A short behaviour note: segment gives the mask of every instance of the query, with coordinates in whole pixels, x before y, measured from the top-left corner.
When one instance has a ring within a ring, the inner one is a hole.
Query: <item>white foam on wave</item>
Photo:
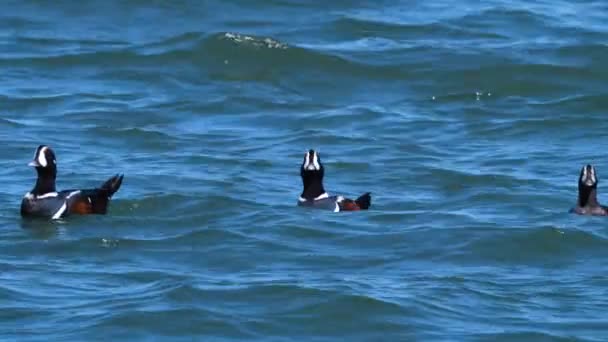
[[[264,47],[272,49],[287,49],[288,45],[275,40],[270,38],[264,38],[262,39],[250,36],[240,34],[236,33],[230,33],[228,32],[224,34],[224,38],[228,39],[236,43],[242,43],[249,44],[256,47]]]

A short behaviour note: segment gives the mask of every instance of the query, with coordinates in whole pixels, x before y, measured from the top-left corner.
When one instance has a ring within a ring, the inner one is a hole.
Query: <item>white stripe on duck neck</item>
[[[313,199],[313,201],[315,201],[328,198],[329,196],[327,192],[325,192],[321,194]],[[301,202],[305,202],[308,200],[302,197],[299,197],[299,201]]]
[[[42,199],[52,197],[57,197],[58,195],[58,193],[56,192],[50,192],[40,195],[36,196],[37,199]]]
[[[314,200],[319,200],[328,198],[329,196],[327,192],[325,192],[315,198]]]

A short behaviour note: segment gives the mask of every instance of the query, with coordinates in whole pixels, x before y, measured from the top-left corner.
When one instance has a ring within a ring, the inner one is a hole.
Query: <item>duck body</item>
[[[34,188],[24,196],[21,202],[20,213],[22,217],[36,218],[59,219],[74,214],[84,215],[89,214],[106,214],[109,206],[110,199],[118,190],[122,183],[123,175],[115,175],[102,184],[99,188],[85,189],[76,189],[57,191],[55,183],[57,170],[54,152],[47,146],[41,144],[36,151],[35,158],[29,165],[35,167],[38,175]]]
[[[330,196],[325,193],[325,197],[309,200],[301,197],[298,201],[298,206],[310,207],[320,209],[331,210],[335,212],[346,211],[355,211],[368,209],[371,204],[371,193],[366,193],[354,200],[340,196]]]
[[[323,185],[324,171],[324,167],[317,152],[313,150],[309,150],[305,155],[303,162],[300,169],[300,173],[303,184],[303,190],[296,205],[300,206],[335,211],[333,212],[367,210],[371,205],[371,195],[368,191],[355,200],[339,195],[330,196],[325,190]]]

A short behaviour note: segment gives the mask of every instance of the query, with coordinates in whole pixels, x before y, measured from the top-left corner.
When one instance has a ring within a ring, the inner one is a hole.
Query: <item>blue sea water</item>
[[[3,1],[0,17],[0,178],[0,339],[7,341],[241,341],[606,341],[608,337],[608,220],[568,214],[575,201],[580,166],[594,163],[599,176],[599,199],[608,202],[602,181],[607,169],[608,2],[600,1],[301,1],[297,0],[245,1],[15,1]],[[21,197],[34,186],[35,172],[26,166],[39,144],[48,144],[57,152],[59,188],[94,187],[118,171],[126,177],[106,216],[71,217],[54,223],[22,221],[18,210]],[[325,165],[327,191],[354,197],[371,190],[373,198],[371,211],[338,214],[295,207],[301,188],[299,168],[306,149],[317,148]]]

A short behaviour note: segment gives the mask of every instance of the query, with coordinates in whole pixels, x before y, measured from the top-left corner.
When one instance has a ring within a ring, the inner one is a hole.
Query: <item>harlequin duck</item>
[[[578,198],[576,206],[569,211],[581,215],[599,215],[603,216],[608,215],[608,208],[599,204],[597,197],[597,186],[599,181],[596,174],[595,168],[591,165],[585,165],[581,170],[578,185]]]
[[[303,191],[298,201],[298,205],[303,206],[331,210],[335,212],[344,211],[352,211],[365,210],[369,208],[371,204],[371,196],[369,192],[364,194],[355,200],[349,199],[342,196],[329,196],[323,186],[324,168],[317,152],[311,149],[305,154],[303,162],[300,169],[300,173],[303,184]]]
[[[55,183],[57,171],[55,154],[50,147],[44,145],[40,145],[35,152],[34,158],[28,165],[36,168],[38,177],[34,188],[24,196],[21,205],[21,215],[24,217],[32,217],[58,219],[73,214],[106,214],[109,201],[113,194],[120,188],[123,179],[123,175],[116,175],[110,178],[98,188],[92,189],[56,191]]]

